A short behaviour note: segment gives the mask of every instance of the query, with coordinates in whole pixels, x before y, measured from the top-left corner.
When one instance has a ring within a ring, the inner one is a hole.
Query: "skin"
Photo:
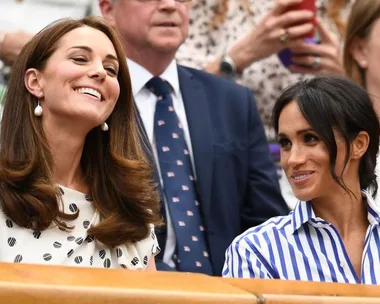
[[[12,65],[14,61],[15,61],[24,45],[33,37],[33,34],[22,31],[15,31],[13,32],[9,32],[5,33],[4,41],[0,44],[0,60],[1,60],[10,65]]]
[[[174,58],[177,50],[187,37],[188,33],[189,18],[188,14],[191,3],[181,3],[174,0],[168,0],[141,2],[137,0],[123,1],[119,1],[116,3],[112,0],[99,0],[99,5],[104,18],[109,24],[117,28],[123,38],[124,44],[124,49],[128,57],[139,64],[144,67],[154,75],[158,75],[163,72]]]
[[[320,75],[344,75],[343,60],[339,41],[318,18],[316,21],[316,27],[321,39],[319,44],[313,44],[304,42],[303,40],[299,41],[293,41],[289,43],[289,47],[293,53],[292,64],[289,68],[291,72],[298,73]],[[317,68],[313,68],[312,66],[316,56],[320,58],[320,66]]]
[[[324,143],[302,115],[295,101],[291,101],[282,111],[279,118],[279,132],[278,139],[281,146],[281,164],[297,198],[303,201],[311,201],[312,207],[317,216],[332,224],[338,231],[344,243],[346,250],[357,275],[360,279],[362,253],[364,249],[364,242],[368,225],[366,204],[361,195],[358,171],[360,160],[368,147],[369,139],[367,132],[360,132],[351,145],[351,151],[347,165],[344,169],[344,159],[347,152],[343,141],[335,131],[335,135],[338,151],[335,169],[336,174],[342,178],[346,186],[354,193],[352,196],[334,181],[329,169],[329,163],[330,159],[328,151]],[[305,176],[297,181],[296,176]]]
[[[305,10],[288,10],[292,6],[300,3],[304,0],[276,0],[274,8],[269,13],[263,17],[262,21],[234,45],[227,53],[235,63],[238,71],[241,72],[253,63],[265,58],[280,51],[284,48],[290,46],[290,43],[302,42],[302,37],[311,31],[313,27],[311,20],[313,16],[312,12]],[[217,59],[209,63],[205,68],[206,71],[217,75],[221,74],[220,73],[219,67],[221,58]],[[288,43],[284,44],[280,42],[280,38],[284,33],[284,29],[288,29],[289,39]]]
[[[91,129],[97,127],[105,121],[113,110],[119,95],[120,87],[117,79],[118,67],[118,62],[113,44],[104,33],[89,27],[85,26],[73,30],[65,35],[59,40],[57,49],[48,60],[44,70],[29,69],[25,76],[25,84],[30,93],[39,98],[43,111],[41,118],[43,126],[53,157],[54,164],[53,169],[53,177],[56,182],[70,188],[83,192],[87,191],[80,165],[80,161],[86,136]],[[90,95],[78,93],[74,90],[83,87],[95,88],[103,96],[101,101]]]

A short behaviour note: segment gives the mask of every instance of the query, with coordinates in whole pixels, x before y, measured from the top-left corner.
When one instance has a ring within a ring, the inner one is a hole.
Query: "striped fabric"
[[[222,275],[226,277],[251,278],[267,278],[324,282],[356,283],[371,284],[380,284],[380,208],[375,203],[372,197],[364,190],[363,194],[367,197],[369,226],[366,234],[362,259],[361,279],[356,275],[348,256],[341,238],[335,227],[322,219],[315,216],[310,203],[304,202],[299,202],[293,211],[288,216],[275,217],[256,227],[251,228],[235,239],[226,252],[226,260]]]

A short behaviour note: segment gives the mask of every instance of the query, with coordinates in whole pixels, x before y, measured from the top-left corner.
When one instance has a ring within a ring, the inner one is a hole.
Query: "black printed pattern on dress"
[[[13,237],[9,237],[8,240],[8,244],[11,248],[12,247],[16,244],[17,240]]]
[[[13,226],[13,224],[11,220],[7,219],[6,221],[6,225],[8,228],[12,228]]]
[[[43,255],[43,259],[46,261],[50,261],[52,259],[52,255],[50,253],[46,253]]]
[[[58,249],[62,247],[62,244],[59,242],[57,241],[53,243],[53,247]]]
[[[74,213],[78,211],[78,208],[76,204],[75,203],[71,203],[69,206],[69,210]]]
[[[75,257],[74,261],[76,262],[74,263],[81,264],[83,260],[82,256],[77,256],[78,257]]]
[[[20,263],[21,262],[23,258],[21,254],[20,254],[16,255],[16,256],[14,260],[14,263]]]
[[[106,258],[108,259],[105,259],[103,264],[104,266],[104,268],[110,268],[111,267],[111,263],[110,259]]]

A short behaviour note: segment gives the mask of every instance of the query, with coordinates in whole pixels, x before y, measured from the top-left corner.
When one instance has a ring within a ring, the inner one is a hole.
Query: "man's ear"
[[[40,76],[40,72],[36,69],[35,68],[31,68],[26,71],[24,78],[24,82],[25,86],[29,92],[30,93],[39,99],[43,98],[44,97],[44,93],[42,87]]]
[[[353,58],[362,69],[367,69],[368,65],[368,61],[367,54],[368,54],[367,47],[367,41],[366,39],[358,38],[354,38],[353,43],[352,41],[351,46],[349,49],[350,53]]]
[[[367,132],[361,130],[353,141],[351,145],[351,158],[354,159],[359,159],[364,155],[368,148],[370,142],[370,138]]]
[[[99,0],[99,7],[103,17],[106,22],[111,26],[115,28],[116,28],[116,22],[115,17],[116,9],[115,5],[114,0]]]

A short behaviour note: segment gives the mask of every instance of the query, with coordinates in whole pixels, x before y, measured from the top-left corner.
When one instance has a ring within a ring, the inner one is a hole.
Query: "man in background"
[[[234,238],[248,228],[259,224],[271,217],[286,214],[288,209],[280,193],[275,168],[270,156],[262,124],[253,98],[248,89],[204,72],[177,65],[174,58],[177,50],[188,35],[188,11],[192,0],[98,0],[104,19],[118,29],[124,41],[124,47],[131,76],[133,93],[140,117],[155,158],[157,179],[162,195],[162,214],[166,223],[165,228],[157,232],[162,252],[156,259],[157,269],[207,273],[211,275],[221,275],[225,251]]]

